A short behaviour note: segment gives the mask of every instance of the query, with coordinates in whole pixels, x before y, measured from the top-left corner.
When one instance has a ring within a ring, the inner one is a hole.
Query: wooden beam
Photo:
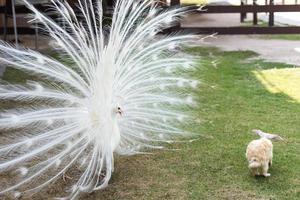
[[[34,28],[24,27],[18,27],[18,34],[21,35],[34,35],[36,32]],[[7,35],[10,35],[14,34],[14,28],[10,27],[5,31],[7,31]],[[3,33],[4,29],[3,27],[0,27],[0,33]]]
[[[288,27],[199,27],[189,28],[181,27],[175,31],[180,31],[197,34],[211,34],[216,33],[221,35],[232,34],[300,34],[300,27],[292,26]],[[173,32],[174,30],[170,29],[169,29],[166,30],[162,32],[166,34]]]
[[[253,5],[233,6],[226,6],[219,5],[221,6],[206,6],[200,11],[197,12],[206,13],[234,13],[261,12],[300,12],[300,5]]]
[[[16,13],[20,14],[24,14],[31,13],[31,11],[25,6],[17,6],[15,7]],[[50,8],[45,6],[40,5],[36,5],[38,6],[34,6],[39,10],[41,11],[45,11]],[[4,13],[5,11],[5,6],[0,6],[0,13]],[[9,11],[11,12],[10,9]]]

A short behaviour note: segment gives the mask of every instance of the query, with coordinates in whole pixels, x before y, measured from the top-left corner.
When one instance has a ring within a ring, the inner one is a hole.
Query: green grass
[[[245,51],[223,52],[215,48],[195,48],[186,50],[191,54],[201,57],[196,70],[191,76],[202,81],[202,83],[196,92],[199,100],[199,107],[195,108],[194,113],[196,119],[188,129],[213,137],[201,139],[192,143],[173,144],[170,148],[180,148],[180,151],[158,151],[151,155],[137,155],[130,157],[116,157],[115,171],[107,189],[83,196],[82,199],[191,199],[224,199],[253,200],[257,199],[292,200],[300,199],[300,105],[287,91],[289,86],[285,86],[275,93],[270,90],[263,81],[257,77],[257,73],[264,73],[275,67],[283,70],[293,66],[277,63],[268,63],[261,60],[249,59],[256,56],[255,52]],[[270,178],[251,177],[247,167],[245,156],[245,150],[248,143],[257,137],[250,133],[255,127],[269,132],[278,133],[287,140],[280,142],[274,142],[274,159]],[[275,78],[280,76],[280,71],[276,76],[269,76],[269,81],[278,84],[282,83],[281,79]],[[62,183],[58,183],[50,191],[51,195],[59,193]],[[7,77],[12,72],[8,72],[5,78],[16,79],[16,75]],[[200,126],[196,124],[201,121]],[[292,78],[287,76],[287,80]]]
[[[288,65],[276,63],[266,63],[260,60],[248,60],[256,55],[250,51],[241,52],[223,52],[213,49],[194,48],[188,51],[204,56],[206,63],[217,59],[219,63],[216,67],[205,63],[195,76],[203,80],[204,84],[199,95],[201,106],[198,117],[203,117],[202,132],[213,136],[214,140],[193,145],[197,152],[192,160],[198,160],[198,172],[194,171],[199,180],[192,175],[190,181],[191,199],[197,199],[197,195],[206,199],[300,199],[300,137],[299,133],[300,105],[284,92],[272,93],[257,79],[255,72],[263,71],[274,67],[283,69],[293,67]],[[250,129],[258,128],[270,132],[278,133],[286,138],[286,142],[275,142],[275,160],[270,172],[273,176],[269,179],[249,177],[244,156],[245,148],[248,142],[255,138],[250,133]],[[278,76],[273,76],[276,82]],[[283,87],[283,91],[288,89],[288,87]],[[203,152],[209,152],[208,156]],[[298,82],[297,78],[293,79]]]
[[[262,20],[258,20],[258,21],[257,25],[254,26],[263,27],[267,27],[268,26],[268,22]],[[242,23],[242,26],[253,26],[253,22],[251,19],[250,21],[246,21]]]
[[[264,39],[277,40],[284,40],[295,41],[299,41],[300,39],[300,35],[298,34],[283,34],[281,35],[268,35],[260,36]]]

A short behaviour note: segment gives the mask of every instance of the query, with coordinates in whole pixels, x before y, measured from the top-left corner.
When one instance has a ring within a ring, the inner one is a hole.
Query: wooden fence
[[[233,27],[194,27],[186,28],[179,26],[169,29],[164,32],[167,32],[181,30],[197,33],[204,34],[218,33],[219,34],[300,34],[300,26],[290,26],[282,27],[274,26],[274,12],[300,12],[300,5],[273,5],[273,0],[269,0],[271,5],[246,5],[242,3],[240,6],[220,5],[209,5],[204,7],[201,11],[197,11],[198,15],[203,15],[207,13],[240,13],[242,21],[246,13],[253,13],[254,15],[253,22],[254,26],[247,27],[243,26]],[[267,27],[255,26],[257,23],[257,13],[269,13],[269,22]],[[29,27],[18,27],[18,34],[36,34],[36,30]],[[0,6],[0,14],[10,15],[12,14],[11,5],[8,4]],[[0,33],[11,34],[15,33],[13,27],[2,26],[4,27],[0,27]],[[24,6],[17,6],[14,11],[18,14],[25,14],[31,12]],[[171,0],[171,6],[180,6],[180,0]],[[37,8],[42,11],[46,11],[47,7],[41,5],[37,5]],[[10,0],[6,0],[6,2],[10,2]],[[71,2],[75,0],[69,0]],[[201,23],[198,24],[201,26]]]
[[[173,28],[166,31],[166,32],[182,30],[202,34],[209,34],[213,33],[224,34],[300,34],[300,26],[284,26],[286,27],[278,26],[274,26],[274,12],[300,12],[300,5],[274,5],[273,0],[270,0],[270,5],[258,5],[254,3],[254,5],[246,5],[242,3],[240,6],[222,5],[214,5],[210,6],[210,5],[203,7],[202,11],[196,11],[200,14],[203,15],[207,13],[240,13],[242,22],[246,13],[253,13],[253,26],[249,26],[245,27],[246,26],[230,27],[192,27],[186,28],[179,26]],[[269,21],[268,26],[265,27],[257,26],[257,13],[269,13]],[[180,0],[171,0],[171,6],[180,6]],[[198,24],[201,26],[201,23]]]

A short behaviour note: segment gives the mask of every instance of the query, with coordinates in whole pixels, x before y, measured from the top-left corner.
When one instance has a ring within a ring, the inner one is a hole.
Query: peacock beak
[[[117,107],[117,113],[121,115],[119,116],[122,116],[123,112],[121,108],[119,107]]]

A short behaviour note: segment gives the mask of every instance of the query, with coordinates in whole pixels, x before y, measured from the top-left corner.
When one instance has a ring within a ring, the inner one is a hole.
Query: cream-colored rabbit
[[[267,172],[269,168],[272,164],[273,152],[273,146],[272,142],[268,139],[266,138],[262,138],[260,139],[251,141],[247,147],[246,154],[247,159],[249,163],[249,165],[248,166],[254,176],[257,175],[262,175],[268,178],[271,174]]]

